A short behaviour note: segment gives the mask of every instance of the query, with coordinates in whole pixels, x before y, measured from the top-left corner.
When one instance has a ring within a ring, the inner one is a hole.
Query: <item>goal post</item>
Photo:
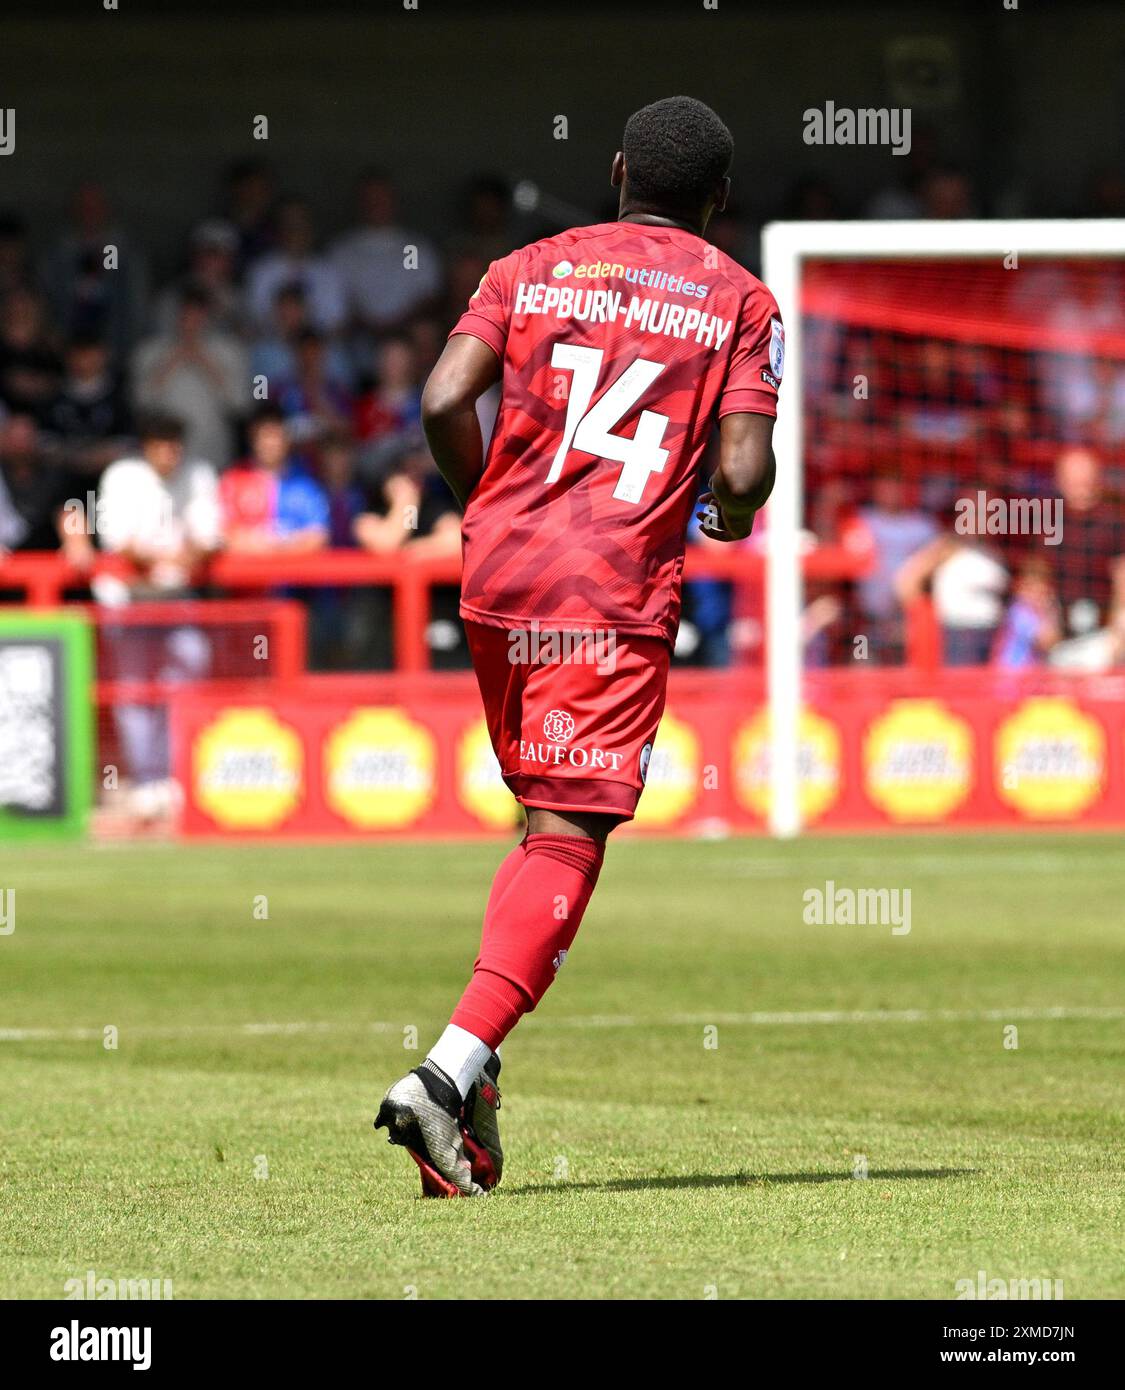
[[[800,546],[806,515],[805,482],[810,364],[803,311],[803,282],[810,262],[861,263],[957,261],[1022,269],[1029,263],[1097,258],[1119,261],[1125,256],[1125,220],[1027,220],[784,222],[768,224],[763,231],[763,278],[779,302],[786,329],[785,378],[774,437],[777,477],[767,514],[767,683],[770,720],[770,829],[775,837],[793,837],[802,831],[799,772],[800,726],[804,680],[802,624],[803,598]]]

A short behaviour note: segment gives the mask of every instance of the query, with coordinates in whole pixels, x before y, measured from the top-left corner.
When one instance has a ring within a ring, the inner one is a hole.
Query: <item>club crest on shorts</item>
[[[639,756],[639,774],[642,785],[646,785],[647,777],[653,746],[652,742],[650,741],[643,746]]]
[[[771,317],[771,335],[769,351],[769,361],[772,374],[780,380],[783,375],[785,351],[784,326],[779,319]]]
[[[573,737],[575,730],[575,724],[571,715],[564,711],[556,709],[548,712],[543,723],[543,733],[548,740],[555,743],[566,743]]]

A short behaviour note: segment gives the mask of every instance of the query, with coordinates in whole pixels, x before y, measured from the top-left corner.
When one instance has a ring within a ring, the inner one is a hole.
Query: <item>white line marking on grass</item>
[[[923,852],[905,852],[895,858],[898,872],[910,872],[937,877],[948,876],[962,878],[975,872],[994,874],[1001,869],[1024,874],[1066,874],[1074,871],[1074,858],[1062,855],[994,852],[983,854],[945,855]],[[721,871],[738,878],[755,877],[800,878],[809,872],[807,862],[799,859],[756,858],[751,854],[717,866],[708,866],[711,871]],[[849,874],[876,873],[887,874],[888,859],[857,857],[844,848],[834,853],[830,841],[817,842],[821,862]]]
[[[1070,1007],[1061,1006],[1050,1008],[1025,1008],[978,1010],[882,1010],[721,1013],[695,1014],[670,1014],[659,1019],[636,1018],[629,1016],[593,1016],[544,1020],[544,1024],[571,1027],[624,1027],[669,1025],[688,1026],[719,1024],[758,1026],[787,1025],[836,1025],[841,1024],[1018,1021],[1040,1021],[1082,1019],[1098,1019],[1107,1020],[1125,1018],[1125,1008]]]
[[[1089,1020],[1113,1020],[1125,1018],[1125,1007],[1059,1007],[974,1010],[858,1010],[677,1014],[649,1017],[629,1015],[593,1015],[530,1020],[533,1027],[586,1029],[611,1028],[655,1028],[663,1026],[700,1026],[711,1024],[758,1026],[808,1026],[883,1023],[913,1024],[924,1023]],[[358,1022],[265,1021],[232,1025],[220,1024],[155,1027],[140,1026],[123,1029],[130,1037],[153,1039],[216,1035],[266,1036],[352,1032],[399,1033],[405,1025],[386,1021]],[[0,1042],[101,1040],[104,1029],[78,1027],[66,1029],[36,1028],[0,1028]]]
[[[372,1032],[401,1032],[403,1025],[380,1021],[368,1022],[313,1022],[309,1021],[232,1024],[214,1024],[169,1026],[127,1026],[128,1036],[150,1039],[175,1039],[185,1037],[213,1035],[229,1035],[260,1036],[341,1032],[358,1030]],[[0,1028],[0,1042],[41,1041],[85,1041],[103,1039],[103,1028],[76,1027],[67,1029],[33,1028]]]

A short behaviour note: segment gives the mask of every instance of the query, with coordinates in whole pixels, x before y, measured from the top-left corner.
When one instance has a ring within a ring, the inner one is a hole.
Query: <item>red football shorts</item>
[[[657,637],[500,628],[467,621],[465,627],[492,743],[506,783],[523,805],[559,811],[600,812],[631,820],[642,790],[659,721],[663,713],[671,650],[666,642]]]

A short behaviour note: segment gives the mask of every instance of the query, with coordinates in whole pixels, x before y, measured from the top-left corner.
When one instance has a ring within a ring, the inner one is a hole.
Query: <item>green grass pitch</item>
[[[1125,1295],[1120,1255],[1125,860],[1118,836],[937,836],[764,841],[612,843],[598,892],[558,983],[505,1048],[502,1116],[508,1163],[503,1186],[487,1201],[422,1201],[415,1166],[369,1127],[383,1088],[418,1060],[447,1017],[475,953],[480,915],[499,844],[187,847],[140,845],[5,850],[0,887],[15,889],[15,931],[0,937],[0,1295],[61,1299],[68,1278],[171,1279],[175,1298],[954,1298],[958,1279],[1061,1280],[1067,1300]],[[802,894],[825,883],[911,889],[911,928],[805,925]]]

